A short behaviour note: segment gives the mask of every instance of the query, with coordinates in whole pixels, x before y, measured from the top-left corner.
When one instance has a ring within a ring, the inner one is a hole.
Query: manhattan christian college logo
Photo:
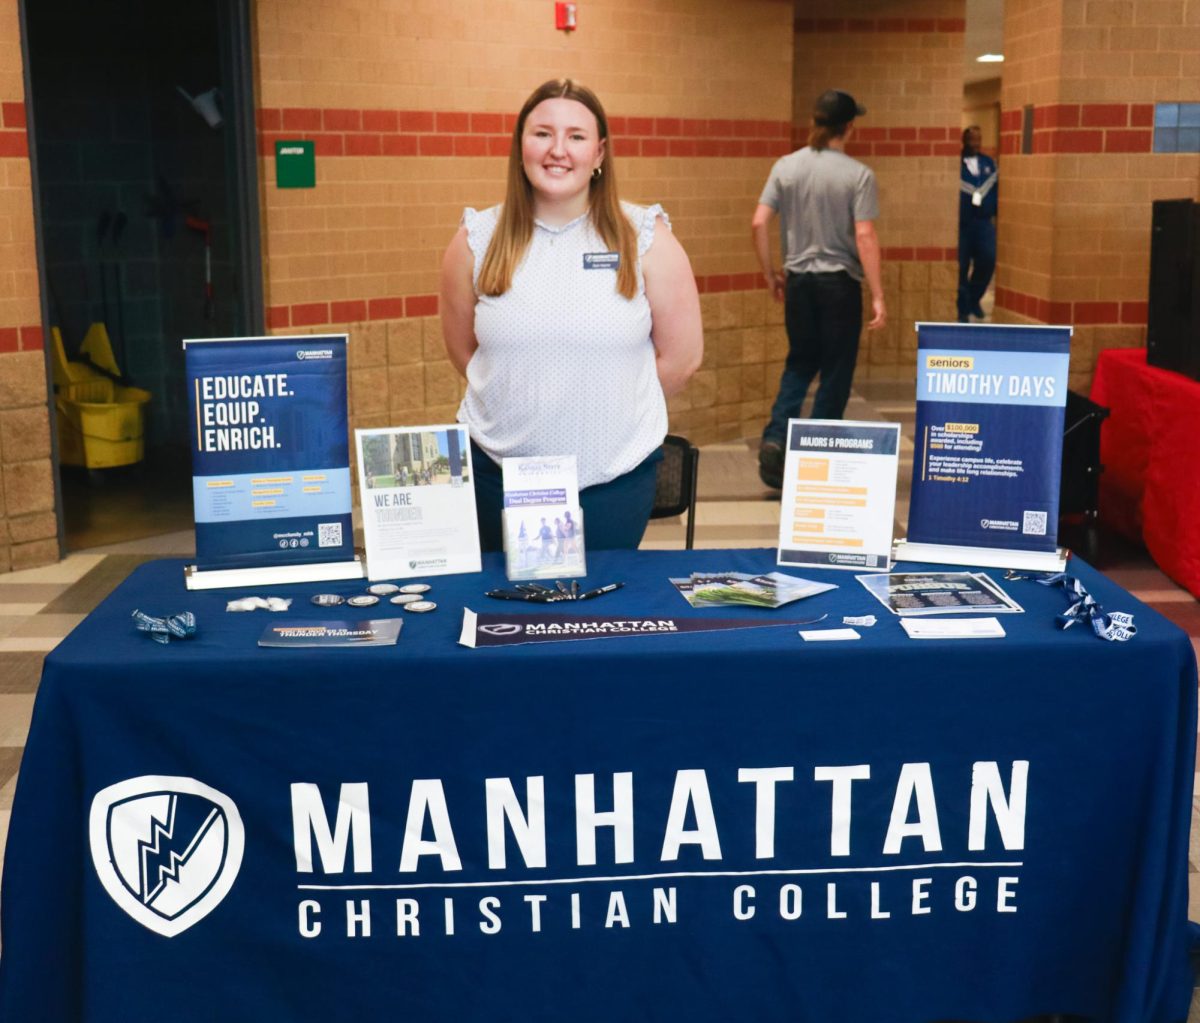
[[[119,907],[142,926],[169,938],[183,932],[211,912],[231,889],[240,867],[244,848],[244,828],[237,808],[228,796],[189,777],[141,776],[112,785],[98,792],[92,801],[89,824],[91,854],[100,882]]]
[[[498,636],[509,636],[519,634],[522,630],[523,626],[519,624],[501,623],[494,623],[480,625],[479,630],[489,635]]]

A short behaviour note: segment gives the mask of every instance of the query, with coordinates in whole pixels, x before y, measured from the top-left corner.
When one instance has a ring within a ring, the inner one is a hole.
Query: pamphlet
[[[258,641],[258,646],[276,648],[343,647],[381,646],[396,645],[403,623],[399,618],[388,619],[300,621],[273,624],[266,628]]]
[[[368,578],[374,580],[473,572],[482,568],[468,435],[464,426],[452,424],[414,427],[356,430],[360,491],[366,547]]]
[[[900,426],[892,423],[815,420],[791,420],[789,426],[782,490],[777,564],[885,570],[889,567],[892,543]]]
[[[955,572],[910,573],[856,575],[859,582],[886,607],[895,614],[906,617],[955,613],[981,614],[1018,613],[1024,611],[985,573]]]
[[[504,496],[503,527],[507,577],[511,580],[575,577],[586,575],[583,514],[579,502],[575,456],[504,458],[502,467]]]
[[[669,580],[692,607],[709,607],[727,605],[736,605],[777,608],[792,602],[837,588],[834,584],[820,583],[778,572],[756,575],[735,572],[695,573],[686,578],[673,578]]]

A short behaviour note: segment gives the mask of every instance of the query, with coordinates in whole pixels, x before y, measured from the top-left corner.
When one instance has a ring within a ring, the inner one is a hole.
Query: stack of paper
[[[982,614],[1015,613],[1023,611],[985,572],[942,572],[900,573],[855,576],[863,586],[893,613],[902,616],[913,616],[961,613]]]
[[[706,573],[693,573],[687,578],[674,578],[670,581],[692,607],[740,605],[769,608],[777,608],[798,600],[837,588],[834,584],[819,583],[778,572],[756,575],[734,572],[710,572]]]
[[[901,620],[900,624],[910,638],[917,639],[999,638],[1005,637],[1006,633],[996,617],[948,620],[906,618]]]

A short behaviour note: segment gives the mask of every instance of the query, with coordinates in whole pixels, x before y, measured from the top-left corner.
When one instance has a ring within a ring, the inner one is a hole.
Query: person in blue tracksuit
[[[998,195],[998,171],[994,161],[980,151],[982,136],[979,126],[971,126],[963,131],[959,204],[959,240],[958,244],[959,276],[957,308],[959,322],[968,322],[971,316],[984,318],[980,302],[990,283],[994,271],[996,258],[996,232],[994,219],[997,213]]]

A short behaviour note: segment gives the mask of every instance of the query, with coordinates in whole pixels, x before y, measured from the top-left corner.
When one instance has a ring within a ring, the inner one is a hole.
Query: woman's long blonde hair
[[[508,164],[506,194],[498,223],[480,268],[477,287],[482,294],[496,296],[503,294],[510,288],[515,271],[525,253],[533,234],[533,203],[532,188],[524,172],[522,154],[522,139],[527,117],[536,106],[547,99],[563,98],[580,102],[596,117],[600,140],[608,140],[600,167],[601,173],[590,178],[589,214],[593,227],[609,248],[620,254],[616,291],[629,300],[637,293],[637,240],[633,227],[620,207],[607,119],[600,101],[590,89],[569,79],[556,79],[544,83],[531,94],[521,109],[514,129]]]

